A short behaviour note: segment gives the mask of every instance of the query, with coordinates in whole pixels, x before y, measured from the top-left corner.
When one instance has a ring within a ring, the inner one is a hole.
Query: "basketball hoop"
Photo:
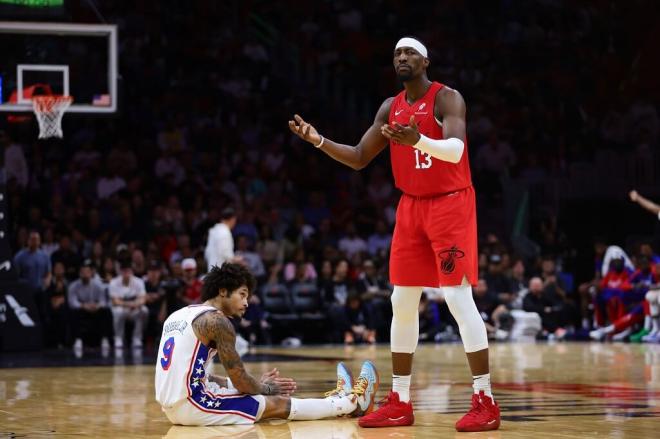
[[[63,138],[63,133],[61,124],[63,115],[73,101],[72,96],[64,96],[47,95],[43,96],[32,96],[33,109],[38,121],[40,131],[38,138],[43,139],[54,137]]]

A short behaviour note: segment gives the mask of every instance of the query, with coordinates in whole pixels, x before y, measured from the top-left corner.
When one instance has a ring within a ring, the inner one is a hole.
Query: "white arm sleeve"
[[[464,142],[458,138],[440,139],[432,139],[420,133],[420,140],[413,146],[421,151],[426,153],[437,159],[453,163],[458,163],[462,156],[464,149]]]

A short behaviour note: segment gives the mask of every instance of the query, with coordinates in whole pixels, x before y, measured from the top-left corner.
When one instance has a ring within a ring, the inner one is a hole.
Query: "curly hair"
[[[225,289],[229,294],[244,285],[248,288],[250,295],[256,287],[256,279],[248,269],[243,264],[232,263],[226,262],[220,267],[214,265],[204,278],[203,283],[201,297],[202,302],[216,297],[221,289]]]

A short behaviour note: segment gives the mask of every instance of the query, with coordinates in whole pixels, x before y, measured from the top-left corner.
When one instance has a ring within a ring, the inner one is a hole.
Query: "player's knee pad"
[[[488,348],[488,342],[486,330],[484,323],[476,307],[472,294],[471,286],[467,285],[447,287],[442,288],[444,293],[445,299],[450,311],[457,322],[466,353],[479,351]]]
[[[401,353],[414,353],[417,346],[419,334],[419,322],[418,311],[419,303],[422,292],[422,287],[409,287],[395,286],[391,298],[393,315],[391,329],[391,346],[392,352]]]

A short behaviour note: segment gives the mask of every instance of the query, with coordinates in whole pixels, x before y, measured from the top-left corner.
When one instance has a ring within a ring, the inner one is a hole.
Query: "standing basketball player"
[[[233,326],[228,317],[242,317],[248,307],[248,298],[255,285],[255,278],[242,264],[226,263],[220,267],[214,266],[205,278],[202,290],[202,304],[185,307],[173,313],[164,323],[155,375],[156,398],[171,423],[185,425],[217,425],[250,424],[262,419],[275,418],[297,420],[313,420],[336,416],[371,412],[378,387],[378,374],[373,364],[367,361],[363,364],[360,375],[354,384],[349,370],[340,362],[337,367],[337,388],[327,393],[325,399],[302,399],[288,397],[296,388],[295,380],[281,377],[275,369],[267,373],[258,380],[247,372],[235,348],[236,336]],[[206,371],[217,352],[227,372],[228,378],[210,374]]]
[[[339,144],[321,136],[314,127],[297,115],[289,123],[290,130],[336,160],[356,170],[362,169],[389,144],[393,172],[396,185],[403,193],[398,206],[390,257],[390,274],[394,289],[391,299],[393,311],[391,342],[393,373],[393,389],[384,405],[358,422],[364,427],[378,427],[410,425],[414,422],[413,408],[410,399],[410,384],[413,356],[419,339],[418,306],[423,286],[442,287],[447,305],[458,324],[473,379],[472,409],[455,424],[458,431],[481,431],[498,429],[500,422],[500,413],[491,393],[487,337],[485,327],[473,300],[471,286],[477,283],[477,242],[475,196],[471,180],[466,143],[465,101],[457,91],[428,79],[426,72],[429,62],[426,48],[418,39],[405,37],[395,45],[393,60],[397,76],[405,87],[397,96],[385,100],[378,111],[373,124],[365,133],[357,146]]]

